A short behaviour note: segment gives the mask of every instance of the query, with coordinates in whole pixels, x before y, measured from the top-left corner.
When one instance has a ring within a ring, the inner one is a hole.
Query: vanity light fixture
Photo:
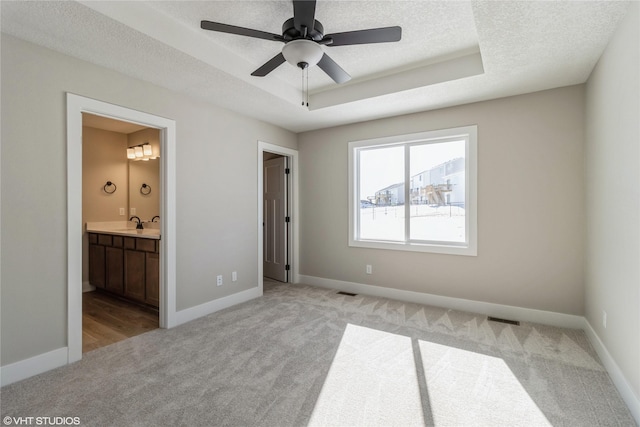
[[[157,159],[158,155],[153,156],[153,149],[149,142],[145,142],[145,143],[134,146],[127,148],[127,158],[133,160],[140,160],[147,161],[151,159]]]

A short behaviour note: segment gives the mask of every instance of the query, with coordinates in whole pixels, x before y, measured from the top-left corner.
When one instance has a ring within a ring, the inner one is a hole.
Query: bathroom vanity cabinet
[[[159,239],[95,233],[89,232],[89,278],[91,285],[131,300],[158,308],[159,304]]]

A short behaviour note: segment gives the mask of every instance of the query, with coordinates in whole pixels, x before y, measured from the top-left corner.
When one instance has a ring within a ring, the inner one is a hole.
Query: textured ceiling
[[[586,80],[628,7],[628,2],[526,1],[317,1],[316,16],[328,33],[395,25],[403,27],[402,41],[395,43],[323,48],[354,78],[348,84],[337,85],[315,66],[309,71],[310,110],[300,106],[301,74],[294,66],[283,64],[265,78],[251,77],[250,73],[280,51],[283,43],[200,30],[201,19],[279,33],[283,22],[293,15],[291,1],[256,1],[64,2],[4,1],[0,3],[2,31],[17,37],[283,127],[296,132],[490,99],[581,83]]]
[[[354,30],[400,25],[403,31],[403,39],[400,43],[351,46],[327,47],[323,49],[354,78],[365,78],[391,70],[415,66],[422,62],[457,52],[475,48],[478,41],[470,2],[454,2],[450,3],[423,1],[343,2],[319,0],[316,7],[316,19],[322,23],[326,34]],[[294,15],[291,1],[249,2],[200,1],[192,2],[185,8],[185,2],[184,1],[145,2],[149,6],[168,15],[189,27],[199,28],[199,23],[203,19],[280,34],[283,22]],[[282,43],[215,32],[203,32],[211,41],[219,44],[258,66],[264,63],[281,51]],[[278,78],[298,84],[300,79],[300,71],[293,66],[281,66],[275,72]],[[317,68],[310,73],[310,89],[334,85],[333,81]],[[429,26],[425,26],[425,17],[429,17]]]

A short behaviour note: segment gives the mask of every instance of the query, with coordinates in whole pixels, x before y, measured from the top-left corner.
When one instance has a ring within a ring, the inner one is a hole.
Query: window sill
[[[350,247],[354,247],[374,249],[405,251],[454,255],[471,256],[477,256],[477,248],[471,245],[439,244],[431,244],[409,243],[383,241],[367,240],[360,240],[350,239],[349,244]]]

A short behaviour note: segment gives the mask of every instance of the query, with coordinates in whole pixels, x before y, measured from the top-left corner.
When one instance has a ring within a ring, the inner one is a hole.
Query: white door
[[[286,157],[278,157],[264,162],[264,261],[263,276],[283,282],[287,282],[287,234],[288,230],[287,213],[287,192]]]

